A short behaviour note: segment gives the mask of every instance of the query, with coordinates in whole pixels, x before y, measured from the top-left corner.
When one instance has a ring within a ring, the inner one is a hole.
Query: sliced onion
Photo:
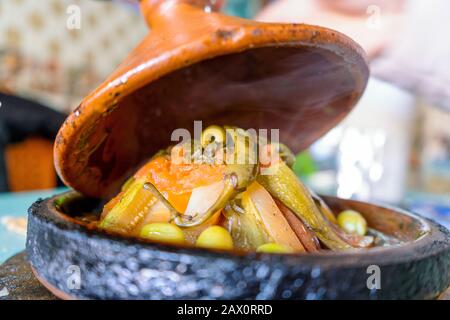
[[[186,210],[184,214],[189,216],[193,216],[197,214],[203,214],[207,212],[215,203],[223,191],[224,185],[223,180],[218,182],[210,185],[200,187],[193,189],[192,193],[189,200]],[[210,218],[199,226],[187,228],[185,229],[186,239],[189,243],[195,243],[196,239],[200,233],[210,226],[218,224],[221,215],[221,211],[218,211]]]
[[[301,242],[308,252],[315,252],[321,249],[320,243],[318,239],[311,230],[307,228],[299,218],[289,209],[283,204],[280,201],[276,200],[276,203],[293,230]]]
[[[266,189],[256,182],[255,182],[246,190],[248,194],[260,215],[266,229],[270,236],[274,241],[276,243],[287,246],[297,252],[303,252],[306,250],[295,233],[269,193]]]
[[[223,180],[218,182],[210,185],[200,187],[193,189],[192,193],[190,198],[185,212],[184,213],[185,215],[192,216],[196,214],[202,214],[207,212],[215,203],[221,194],[224,187]]]
[[[166,223],[170,222],[171,216],[171,214],[167,207],[160,201],[157,201],[149,210],[145,216],[142,222],[135,228],[133,233],[139,234],[142,228],[143,227],[148,224],[155,223]]]

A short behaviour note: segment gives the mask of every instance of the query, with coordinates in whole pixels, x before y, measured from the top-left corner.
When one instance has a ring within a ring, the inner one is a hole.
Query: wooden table
[[[12,257],[0,266],[0,299],[9,300],[56,300],[57,298],[41,285],[34,276],[26,259],[25,251],[18,254]],[[5,295],[5,287],[6,287],[9,294]]]
[[[0,266],[0,300],[57,300],[57,298],[41,285],[34,276],[28,263],[26,260],[25,252],[22,252],[8,259],[4,264]],[[450,300],[450,288],[438,298],[440,300]],[[5,286],[8,290],[8,294],[6,296],[4,290]]]

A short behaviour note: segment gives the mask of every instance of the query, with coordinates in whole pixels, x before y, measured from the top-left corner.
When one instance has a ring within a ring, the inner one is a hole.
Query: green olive
[[[140,237],[153,241],[171,244],[179,245],[183,245],[185,242],[185,237],[183,231],[177,226],[173,224],[167,223],[154,223],[145,225],[142,229],[141,228]]]
[[[263,245],[262,245],[257,248],[257,252],[263,253],[280,254],[288,254],[293,252],[294,251],[290,248],[286,246],[280,244],[274,243],[268,243]]]
[[[233,249],[233,241],[231,236],[227,230],[222,227],[218,226],[212,226],[203,231],[198,238],[196,242],[196,246],[202,248],[214,249],[225,250],[229,250]]]
[[[367,232],[367,223],[365,219],[359,212],[352,210],[345,210],[338,215],[337,220],[339,227],[348,233],[352,234],[356,234],[361,236],[365,236]]]
[[[219,144],[223,144],[224,143],[226,139],[226,135],[225,130],[221,127],[216,125],[212,125],[205,129],[202,134],[201,139],[201,143],[203,147],[205,147],[210,144],[210,143],[215,142]]]

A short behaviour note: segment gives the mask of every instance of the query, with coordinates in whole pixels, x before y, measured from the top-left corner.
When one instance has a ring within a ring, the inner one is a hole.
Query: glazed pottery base
[[[26,258],[26,252],[22,252],[12,257],[2,265],[0,267],[0,287],[4,285],[8,288],[9,291],[7,296],[0,297],[0,300],[57,300],[58,298],[63,299],[68,298],[65,296],[55,296],[61,291],[55,291],[51,294],[52,288],[48,289],[41,284],[35,276]],[[439,296],[438,300],[446,300],[450,301],[450,287],[443,294]]]
[[[384,232],[389,232],[406,241],[402,246],[372,249],[355,253],[348,252],[294,255],[270,255],[258,254],[240,255],[187,248],[170,247],[106,234],[72,222],[70,217],[57,210],[54,204],[57,197],[36,203],[30,208],[27,242],[28,257],[39,278],[70,297],[84,299],[434,299],[450,285],[450,235],[446,229],[430,221],[397,209],[392,209],[354,201],[326,197],[325,199],[335,211],[344,208],[357,210],[365,215],[371,225]],[[379,267],[381,290],[368,289],[369,272]],[[75,269],[79,270],[81,285],[79,289],[68,289],[68,281]],[[90,200],[82,198],[71,206],[85,213]]]

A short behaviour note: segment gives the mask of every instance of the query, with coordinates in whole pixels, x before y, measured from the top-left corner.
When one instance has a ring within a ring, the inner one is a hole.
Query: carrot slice
[[[195,188],[209,185],[222,180],[225,170],[225,165],[195,164],[196,163],[183,164],[173,164],[168,157],[161,156],[154,159],[145,165],[136,173],[135,178],[138,179],[144,179],[150,182],[161,192],[166,192],[176,194],[190,193]]]

